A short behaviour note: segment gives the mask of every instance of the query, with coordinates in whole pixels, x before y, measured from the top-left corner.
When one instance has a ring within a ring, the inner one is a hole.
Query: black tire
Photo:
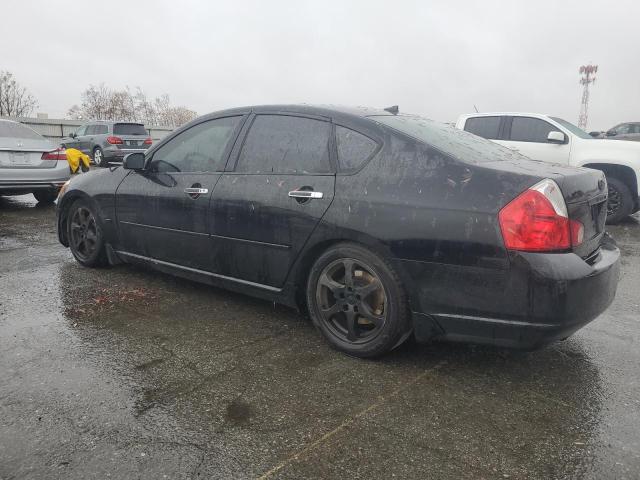
[[[58,193],[58,189],[51,189],[47,190],[42,190],[33,192],[35,199],[40,203],[46,204],[53,203],[57,199]]]
[[[607,224],[615,224],[626,218],[632,213],[634,205],[633,198],[630,190],[626,184],[620,180],[614,177],[607,177],[609,199],[607,206]]]
[[[97,267],[107,265],[107,260],[103,230],[98,217],[94,209],[87,200],[78,199],[69,207],[67,218],[67,236],[71,252],[77,261],[81,264],[88,267]]]
[[[378,255],[358,245],[345,243],[332,247],[318,258],[311,269],[307,283],[306,298],[310,316],[314,324],[334,348],[352,356],[366,358],[379,356],[400,345],[411,333],[411,318],[406,295],[399,277],[388,261]],[[350,281],[347,271],[351,270]]]
[[[99,167],[103,167],[107,166],[107,163],[104,157],[104,153],[100,147],[96,147],[93,151],[93,157],[92,157],[95,165]]]

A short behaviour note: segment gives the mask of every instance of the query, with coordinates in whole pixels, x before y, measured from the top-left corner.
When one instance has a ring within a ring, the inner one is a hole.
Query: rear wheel
[[[614,177],[607,177],[608,189],[607,218],[607,224],[614,224],[619,222],[631,214],[633,209],[633,200],[631,192],[627,185],[620,180]]]
[[[87,267],[95,267],[105,265],[107,262],[103,232],[96,214],[87,201],[83,200],[76,200],[71,206],[67,218],[67,232],[69,244],[72,253],[78,262]]]
[[[350,244],[343,244],[332,248],[323,254],[312,267],[307,286],[307,302],[311,318],[316,326],[333,347],[352,356],[363,357],[373,357],[386,353],[403,342],[411,331],[410,314],[405,293],[398,276],[390,265],[384,259],[362,247]]]
[[[44,190],[33,192],[35,199],[40,203],[52,203],[56,200],[58,193],[57,189],[50,189],[48,190]]]
[[[101,167],[105,166],[107,164],[106,163],[102,149],[100,147],[96,147],[93,152],[93,160],[96,166]]]

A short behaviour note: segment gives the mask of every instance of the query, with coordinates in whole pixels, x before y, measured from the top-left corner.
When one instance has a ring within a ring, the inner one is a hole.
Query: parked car
[[[619,273],[619,250],[604,232],[607,192],[602,171],[558,166],[533,161],[484,139],[426,119],[361,108],[354,110],[305,106],[266,106],[222,111],[204,116],[176,130],[148,151],[127,155],[121,168],[90,172],[72,180],[63,190],[56,209],[59,241],[69,248],[79,263],[91,267],[122,262],[144,264],[162,271],[306,309],[330,345],[353,356],[368,357],[388,352],[413,334],[418,340],[439,339],[478,342],[531,349],[568,336],[599,315],[614,299]]]
[[[126,154],[145,150],[152,145],[152,140],[143,124],[127,122],[95,121],[81,126],[67,138],[62,141],[63,146],[77,149],[90,156],[96,165],[101,167],[106,166],[111,162],[121,162]]]
[[[640,141],[640,122],[633,122],[629,123],[622,123],[608,130],[603,136],[608,139],[621,140],[636,141]]]
[[[57,198],[58,190],[71,176],[64,149],[57,147],[48,140],[30,128],[20,123],[8,120],[0,119],[0,195],[20,195],[32,193],[39,202],[48,203],[52,202]]]
[[[508,147],[532,159],[572,166],[588,167],[603,171],[607,177],[608,190],[607,222],[614,224],[640,209],[638,182],[640,175],[640,144],[625,142],[612,143],[594,138],[576,126],[565,120],[545,115],[526,113],[493,113],[479,114],[465,114],[459,117],[456,127]]]

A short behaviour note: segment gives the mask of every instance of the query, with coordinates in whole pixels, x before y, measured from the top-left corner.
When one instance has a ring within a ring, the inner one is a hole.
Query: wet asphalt
[[[403,478],[463,479],[523,478],[640,479],[640,218],[608,229],[622,249],[622,275],[615,303],[599,318],[567,340],[530,354],[470,345],[410,343],[382,359],[371,361],[352,359],[330,349],[308,321],[294,311],[265,302],[134,267],[82,268],[56,240],[53,206],[38,206],[30,196],[0,199],[0,479],[181,478]]]

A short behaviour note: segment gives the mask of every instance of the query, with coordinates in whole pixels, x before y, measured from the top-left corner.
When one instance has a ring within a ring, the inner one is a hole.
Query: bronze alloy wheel
[[[351,343],[367,343],[378,335],[387,321],[387,295],[383,285],[373,268],[362,261],[349,258],[342,258],[329,263],[323,270],[318,278],[316,290],[316,299],[321,320],[332,334],[344,341]]]
[[[82,260],[87,261],[92,258],[99,247],[98,231],[95,218],[91,211],[86,207],[80,206],[72,214],[70,226],[70,242],[73,249],[77,256]]]

